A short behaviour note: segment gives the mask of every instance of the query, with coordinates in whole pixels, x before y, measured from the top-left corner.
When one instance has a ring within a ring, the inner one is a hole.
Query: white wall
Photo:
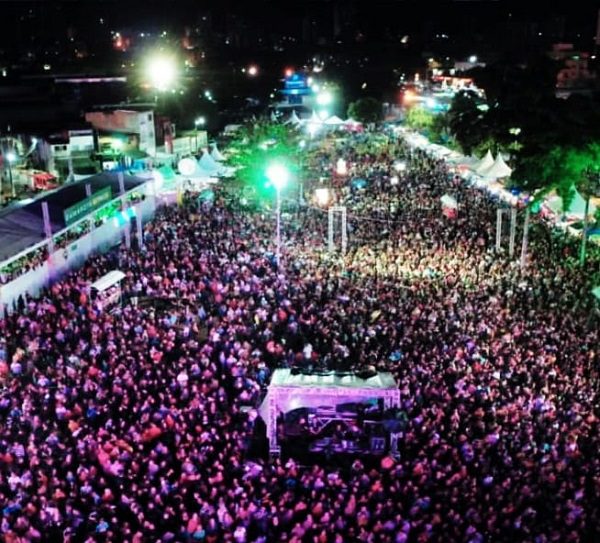
[[[40,266],[16,278],[12,281],[0,287],[0,316],[6,312],[12,312],[14,303],[18,300],[19,296],[27,294],[34,296],[38,295],[42,288],[51,284],[70,271],[81,267],[92,254],[106,252],[112,247],[120,242],[124,235],[124,225],[116,226],[114,221],[110,220],[101,226],[63,248],[56,251]],[[143,224],[154,218],[157,205],[155,196],[147,196],[145,200],[135,206],[136,214],[142,217]],[[135,238],[136,234],[135,221],[132,221],[131,232],[132,242]]]

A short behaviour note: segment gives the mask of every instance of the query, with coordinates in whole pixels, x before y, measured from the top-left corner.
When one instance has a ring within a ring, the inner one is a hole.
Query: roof
[[[499,152],[496,158],[492,165],[487,168],[483,169],[478,169],[477,172],[481,177],[498,178],[506,177],[511,176],[512,170],[504,161],[502,156]]]
[[[331,372],[324,374],[292,374],[291,369],[276,369],[271,380],[270,387],[323,387],[340,388],[363,389],[380,389],[385,390],[398,388],[395,380],[391,373],[387,372],[381,372],[372,377],[364,379],[355,374],[338,374]]]
[[[42,202],[46,201],[48,204],[52,233],[57,233],[65,228],[64,210],[86,198],[86,185],[90,183],[92,194],[97,192],[106,187],[111,187],[113,196],[119,194],[119,185],[118,174],[106,172],[89,177],[81,181],[65,185],[51,192],[45,194],[31,203],[12,205],[0,212],[0,262],[5,260],[44,240],[45,239],[42,210]],[[130,190],[144,183],[144,179],[124,174],[125,191]]]
[[[106,290],[121,281],[125,276],[123,272],[119,270],[112,270],[91,284],[91,288],[99,292],[102,292]]]

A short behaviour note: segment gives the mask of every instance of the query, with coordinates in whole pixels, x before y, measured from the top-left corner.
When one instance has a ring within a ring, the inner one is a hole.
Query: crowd
[[[285,226],[282,267],[273,265],[273,217],[236,211],[219,198],[209,207],[188,194],[181,208],[164,208],[145,230],[144,248],[96,257],[36,299],[23,300],[18,310],[0,322],[0,504],[0,534],[9,543],[36,541],[95,542],[354,542],[590,542],[600,539],[600,464],[598,355],[600,326],[589,290],[600,270],[598,254],[591,254],[588,273],[563,263],[574,254],[570,242],[538,225],[532,231],[530,263],[524,271],[493,249],[496,202],[451,177],[443,164],[394,140],[370,145],[368,135],[352,140],[317,151],[311,165],[330,165],[341,154],[368,185],[358,191],[345,179],[337,179],[335,199],[348,207],[350,250],[333,258],[325,252],[327,216],[321,209],[309,209]],[[398,443],[399,457],[376,468],[357,459],[348,470],[331,465],[300,465],[292,459],[257,459],[251,450],[255,411],[275,366],[294,366],[348,370],[372,367],[393,372],[401,390],[403,430]],[[86,289],[90,281],[118,266],[127,274],[122,286],[126,301],[119,312],[97,306]],[[438,197],[450,190],[459,202],[458,217],[450,220],[441,214]],[[393,164],[401,156],[410,166],[398,185],[390,186]]]

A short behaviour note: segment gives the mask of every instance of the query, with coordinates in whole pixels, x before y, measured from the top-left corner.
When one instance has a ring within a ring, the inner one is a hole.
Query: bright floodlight
[[[247,72],[249,76],[256,76],[258,73],[258,68],[256,65],[252,65],[248,67]]]
[[[9,151],[6,155],[7,160],[12,163],[16,161],[17,158],[15,153],[11,151]]]
[[[318,205],[322,206],[326,206],[328,204],[329,200],[329,192],[328,188],[320,188],[315,190],[315,197],[318,204]]]
[[[156,89],[160,91],[166,90],[174,84],[177,74],[174,59],[163,56],[159,56],[151,59],[148,65],[148,77],[149,75],[151,85]]]
[[[269,166],[266,172],[267,177],[272,184],[278,191],[282,189],[287,183],[289,179],[289,171],[283,165],[279,164],[274,164]]]
[[[331,104],[333,101],[333,96],[331,92],[330,91],[324,90],[317,95],[317,104],[322,106],[326,106]]]
[[[478,59],[476,55],[471,55],[468,59],[469,62],[472,63],[476,63]]]
[[[201,116],[197,118],[196,118],[194,122],[196,127],[200,126],[204,126],[204,125],[206,121],[205,117]]]

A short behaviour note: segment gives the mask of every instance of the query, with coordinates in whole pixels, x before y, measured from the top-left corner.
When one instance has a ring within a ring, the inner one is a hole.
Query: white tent
[[[326,126],[327,125],[332,126],[339,126],[344,124],[344,121],[340,118],[334,115],[330,117],[325,121]]]
[[[457,200],[453,197],[447,194],[445,194],[440,198],[442,206],[442,207],[446,208],[457,209],[458,205]]]
[[[223,161],[225,158],[219,150],[216,144],[213,144],[213,148],[210,154],[213,159],[218,162]]]
[[[320,124],[322,124],[322,120],[317,114],[313,109],[313,111],[311,117],[309,120],[309,123]]]
[[[489,148],[486,154],[479,162],[474,168],[475,172],[479,174],[491,167],[494,163],[494,159],[492,154]]]
[[[291,369],[276,369],[273,374],[266,396],[259,410],[261,415],[267,426],[267,434],[271,451],[276,452],[278,448],[277,437],[277,419],[279,415],[301,407],[335,406],[347,402],[358,402],[370,399],[382,399],[386,408],[400,406],[400,392],[397,384],[391,373],[380,373],[364,379],[353,374],[345,375],[337,375],[332,372],[324,375],[308,374],[292,374]]]
[[[354,126],[354,125],[358,125],[363,124],[351,118],[349,118],[343,122],[345,123],[343,124]]]
[[[203,154],[198,163],[200,171],[208,176],[212,176],[217,175],[222,172],[222,166],[205,150]]]
[[[495,179],[508,177],[512,174],[512,170],[504,161],[500,152],[491,166],[485,169],[478,170],[478,174],[482,176],[482,177]]]
[[[585,198],[576,190],[573,200],[565,213],[568,216],[580,219],[584,218],[585,208]],[[562,198],[556,194],[554,194],[545,200],[545,205],[551,209],[555,214],[559,215],[563,213],[563,205]],[[590,201],[588,213],[592,216],[596,211],[596,206]]]
[[[271,122],[278,122],[278,118],[276,113],[274,112],[276,111],[272,111],[271,114]]]
[[[125,277],[125,273],[119,270],[112,270],[100,278],[90,285],[90,288],[98,292],[102,292],[119,283]]]
[[[295,110],[293,110],[292,113],[289,118],[285,123],[286,124],[290,124],[297,125],[302,123],[302,121],[298,116]]]

